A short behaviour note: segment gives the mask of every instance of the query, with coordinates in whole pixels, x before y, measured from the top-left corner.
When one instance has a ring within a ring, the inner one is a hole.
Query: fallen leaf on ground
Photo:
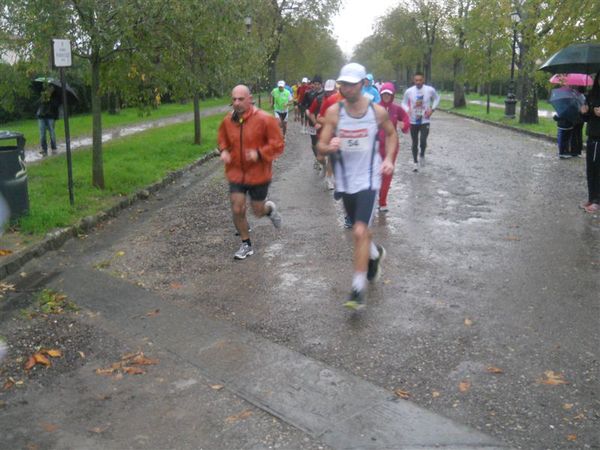
[[[43,350],[42,352],[51,357],[55,358],[62,357],[62,353],[60,350],[56,349],[50,349],[48,350]]]
[[[441,393],[438,391],[433,390],[431,394],[433,398],[437,398],[441,396]]]
[[[14,386],[15,384],[14,380],[11,378],[10,378],[6,380],[3,386],[3,390],[8,390]]]
[[[249,410],[245,410],[237,414],[228,417],[224,420],[229,424],[231,424],[241,420],[243,420],[251,416],[253,411]]]
[[[84,352],[80,351],[78,351],[78,353],[82,359],[86,359],[84,358],[86,357]]]
[[[500,374],[504,373],[503,369],[497,367],[491,366],[490,365],[487,369],[488,374],[489,373],[496,374]]]
[[[158,315],[160,311],[160,309],[156,309],[147,313],[146,314],[147,317],[152,317]]]
[[[100,433],[102,433],[108,429],[110,425],[104,425],[106,426],[102,426],[90,428],[89,427],[88,431],[99,434]]]
[[[469,318],[465,318],[464,321],[464,325],[467,326],[471,326],[473,325],[473,321]]]
[[[586,419],[586,415],[583,413],[578,414],[577,416],[573,417],[573,420],[584,420]]]
[[[46,366],[50,366],[51,364],[50,360],[40,352],[33,354],[34,360],[35,358],[36,363]]]
[[[505,240],[510,241],[520,241],[520,237],[516,236],[507,236],[505,239]]]
[[[544,377],[537,379],[538,383],[542,384],[551,385],[557,385],[568,384],[568,382],[564,379],[564,375],[550,370],[544,372]]]
[[[32,356],[30,356],[26,362],[23,369],[27,371],[30,370],[36,365],[36,361],[34,357]]]
[[[40,423],[40,424],[45,431],[51,433],[52,433],[58,430],[59,429],[59,425],[44,422]]]
[[[95,370],[95,373],[101,375],[110,375],[114,373],[116,369],[111,368],[103,369],[99,368]]]
[[[398,397],[403,399],[407,399],[410,398],[410,393],[407,391],[406,391],[399,388],[394,390],[394,394]]]
[[[116,251],[116,256],[121,257],[125,255],[125,252],[123,251],[118,251],[117,253]]]
[[[135,367],[125,366],[122,368],[123,372],[124,372],[131,375],[136,375],[145,374],[145,371],[142,369],[138,367]]]
[[[12,251],[7,249],[0,249],[0,257],[4,256],[8,256],[8,255],[12,254]]]
[[[182,284],[178,282],[172,282],[170,285],[171,288],[174,289],[179,289],[183,287],[183,284]]]
[[[571,434],[567,436],[567,440],[570,441],[576,441],[577,439],[577,435],[575,434]]]
[[[212,384],[214,385],[210,385],[211,389],[218,391],[222,390],[224,387],[223,385],[219,384]]]
[[[571,410],[573,408],[574,404],[572,403],[567,403],[563,404],[563,409],[567,410]]]
[[[470,390],[471,386],[471,382],[468,380],[464,380],[459,383],[459,391],[463,393],[464,393]]]
[[[132,357],[133,358],[128,358],[128,362],[131,364],[138,365],[155,365],[159,363],[159,359],[153,359],[145,357],[144,353],[140,352]]]

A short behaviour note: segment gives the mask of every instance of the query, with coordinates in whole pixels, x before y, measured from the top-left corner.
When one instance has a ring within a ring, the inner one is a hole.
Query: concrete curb
[[[554,137],[548,136],[544,134],[522,129],[508,125],[502,124],[488,120],[474,117],[454,111],[447,109],[438,107],[439,110],[449,114],[458,116],[464,118],[473,120],[500,128],[510,130],[554,143],[558,140]]]
[[[58,249],[69,239],[75,237],[112,217],[116,217],[120,211],[129,207],[141,200],[147,199],[152,194],[160,190],[177,179],[181,178],[183,174],[205,163],[219,154],[215,150],[204,155],[194,162],[182,168],[167,174],[163,179],[144,188],[126,197],[111,207],[94,215],[82,218],[74,225],[48,232],[42,241],[27,247],[4,258],[0,262],[0,280],[15,273],[29,261],[43,255],[47,252]]]

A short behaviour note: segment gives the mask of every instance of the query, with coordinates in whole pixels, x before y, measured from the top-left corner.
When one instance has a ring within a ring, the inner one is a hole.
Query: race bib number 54
[[[368,130],[366,129],[350,130],[340,129],[338,133],[338,137],[340,138],[340,150],[347,152],[352,152],[363,151],[368,150]]]

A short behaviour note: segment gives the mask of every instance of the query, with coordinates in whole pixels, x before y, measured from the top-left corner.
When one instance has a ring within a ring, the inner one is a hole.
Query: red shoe
[[[596,203],[593,203],[588,206],[584,208],[586,212],[591,213],[595,213],[599,211],[600,211],[600,205]]]

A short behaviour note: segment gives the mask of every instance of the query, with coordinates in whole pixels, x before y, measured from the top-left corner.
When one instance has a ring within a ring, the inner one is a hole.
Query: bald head
[[[252,105],[252,96],[249,88],[245,85],[238,85],[233,88],[231,96],[232,96],[232,105],[235,111],[239,113],[243,113],[247,111]]]

